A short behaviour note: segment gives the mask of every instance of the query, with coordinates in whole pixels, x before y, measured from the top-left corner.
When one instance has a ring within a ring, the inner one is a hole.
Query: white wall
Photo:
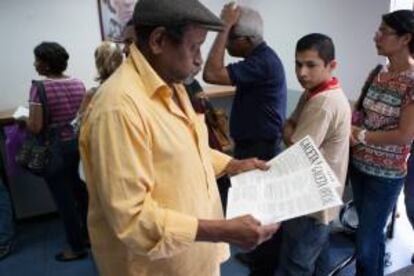
[[[301,90],[300,86],[296,79],[294,68],[294,51],[297,40],[304,35],[313,32],[320,32],[331,36],[336,46],[336,54],[339,65],[336,72],[342,84],[345,91],[350,98],[355,99],[359,95],[360,89],[371,68],[384,59],[377,57],[375,47],[372,40],[375,31],[380,23],[381,15],[389,11],[390,5],[390,0],[314,0],[257,0],[251,1],[241,0],[237,3],[250,6],[260,12],[264,20],[265,38],[268,43],[280,56],[285,66],[289,89]],[[210,5],[219,14],[220,8],[226,1],[210,1],[201,1]],[[211,43],[210,39],[206,44]]]
[[[94,49],[101,41],[100,35],[97,0],[37,0],[33,1],[21,0],[0,0],[0,35],[2,39],[0,46],[0,83],[1,91],[0,110],[13,107],[20,104],[27,104],[28,92],[31,80],[39,77],[33,67],[33,48],[42,41],[56,41],[63,45],[70,55],[69,64],[67,74],[78,77],[83,80],[88,87],[92,86],[95,74],[93,54]]]
[[[92,86],[95,73],[93,61],[93,51],[100,41],[99,23],[96,0],[38,0],[34,1],[20,0],[0,0],[0,34],[4,43],[0,43],[0,77],[1,93],[0,110],[26,103],[30,81],[38,77],[33,67],[33,48],[42,40],[55,40],[65,46],[71,56],[67,73],[83,80],[88,87]],[[265,26],[265,37],[269,45],[277,51],[285,65],[289,89],[301,90],[294,73],[294,49],[296,41],[302,36],[311,32],[321,32],[332,36],[337,47],[337,58],[339,62],[337,74],[350,98],[355,98],[369,70],[382,60],[377,57],[372,40],[373,34],[380,22],[380,16],[389,10],[390,0],[280,0],[240,0],[239,3],[249,5],[257,9],[263,15]],[[226,0],[200,0],[218,14]],[[210,34],[206,43],[202,48],[205,57],[215,35]]]
[[[400,9],[413,9],[413,5],[414,1],[412,0],[391,0],[390,6],[390,10],[392,11]]]

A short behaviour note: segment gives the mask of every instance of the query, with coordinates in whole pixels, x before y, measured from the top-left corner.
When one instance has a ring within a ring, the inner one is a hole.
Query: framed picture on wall
[[[132,17],[134,7],[137,0],[98,0],[98,5],[100,24],[102,40],[109,40],[117,42],[122,42],[122,33],[127,23]]]

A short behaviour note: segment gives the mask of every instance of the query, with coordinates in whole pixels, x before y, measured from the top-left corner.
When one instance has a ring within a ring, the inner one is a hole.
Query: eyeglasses
[[[398,35],[395,31],[391,31],[379,29],[379,31],[378,29],[375,33],[375,36],[381,36],[379,37],[387,36]]]

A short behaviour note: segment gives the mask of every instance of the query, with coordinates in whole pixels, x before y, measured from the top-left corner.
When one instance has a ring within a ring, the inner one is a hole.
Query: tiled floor
[[[24,276],[28,275],[35,276],[94,276],[98,275],[96,268],[91,258],[79,261],[68,263],[59,263],[54,260],[54,254],[58,252],[64,245],[64,239],[62,227],[58,218],[51,218],[39,219],[35,221],[20,223],[18,226],[18,235],[16,251],[9,257],[0,262],[0,276]],[[400,216],[397,220],[394,239],[390,240],[387,245],[387,251],[391,252],[391,259],[392,265],[386,269],[387,274],[409,265],[411,256],[414,251],[414,234],[406,217],[402,199],[399,199],[399,212]],[[232,258],[222,265],[222,276],[243,276],[248,275],[248,269],[244,267]],[[345,250],[339,244],[332,254],[336,256]],[[353,274],[353,268],[351,267],[341,273],[341,276],[348,276]],[[237,250],[233,249],[232,256]]]
[[[56,217],[50,218],[42,218],[35,221],[20,223],[17,227],[17,231],[18,235],[17,239],[16,248],[12,255],[0,261],[0,275],[3,276],[68,276],[93,276],[98,274],[93,263],[90,258],[74,262],[67,263],[55,262],[54,256],[64,245],[64,235],[60,220]]]
[[[386,251],[391,253],[391,261],[392,265],[386,269],[386,273],[390,273],[400,269],[400,268],[405,267],[411,264],[411,257],[414,252],[414,233],[406,215],[405,211],[404,200],[403,195],[401,195],[398,202],[398,208],[397,208],[399,216],[397,219],[394,238],[388,241]]]

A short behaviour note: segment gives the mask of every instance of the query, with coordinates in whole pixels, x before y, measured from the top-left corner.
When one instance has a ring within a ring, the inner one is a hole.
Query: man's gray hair
[[[245,6],[239,6],[240,10],[240,16],[237,22],[232,31],[234,35],[241,36],[245,36],[250,37],[255,47],[263,41],[263,22],[261,17],[259,13],[255,10]]]

